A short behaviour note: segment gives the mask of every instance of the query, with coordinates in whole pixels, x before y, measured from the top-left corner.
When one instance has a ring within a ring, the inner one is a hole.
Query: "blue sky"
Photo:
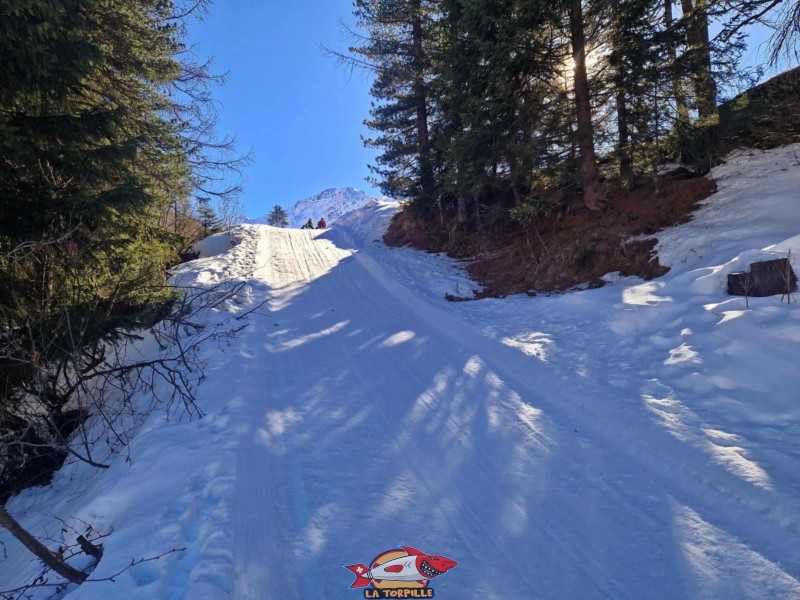
[[[348,40],[339,21],[353,24],[351,0],[221,0],[211,6],[210,13],[203,22],[193,24],[189,33],[200,57],[214,56],[216,72],[227,72],[230,80],[214,94],[219,102],[219,134],[236,135],[240,150],[253,149],[254,161],[247,171],[248,179],[243,200],[248,217],[264,216],[276,203],[287,207],[326,188],[352,186],[379,195],[364,179],[369,173],[367,165],[373,161],[374,152],[364,148],[360,136],[369,133],[363,123],[370,109],[369,79],[359,74],[350,75],[322,52],[320,44],[346,51]],[[764,53],[757,48],[768,36],[767,29],[757,28],[745,61],[751,64],[763,61]]]
[[[229,82],[213,94],[219,101],[219,134],[236,135],[240,150],[253,148],[254,162],[247,170],[248,180],[243,202],[248,216],[263,216],[276,204],[287,206],[330,187],[352,186],[379,195],[365,180],[374,153],[364,148],[360,136],[368,131],[362,124],[370,108],[369,81],[358,74],[351,76],[321,52],[320,43],[346,51],[348,42],[339,22],[340,17],[353,24],[351,0],[294,0],[290,2],[271,0],[222,0],[212,5],[204,22],[192,24],[190,34],[200,57],[214,56],[215,72],[229,72]]]

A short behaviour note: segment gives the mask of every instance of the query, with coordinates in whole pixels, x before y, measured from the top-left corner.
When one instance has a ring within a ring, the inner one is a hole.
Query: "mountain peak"
[[[333,223],[343,215],[352,211],[363,207],[372,201],[377,199],[354,187],[342,187],[340,188],[327,188],[315,195],[298,201],[291,208],[287,209],[287,219],[291,228],[299,228],[310,219],[315,223],[323,217],[329,225]],[[266,223],[266,217],[248,220],[250,224]]]

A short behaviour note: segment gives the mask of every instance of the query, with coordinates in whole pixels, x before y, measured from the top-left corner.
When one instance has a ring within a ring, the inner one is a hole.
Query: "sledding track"
[[[796,502],[747,484],[653,423],[652,419],[603,382],[568,379],[512,349],[488,339],[460,320],[404,287],[367,250],[349,241],[344,232],[286,231],[256,226],[246,228],[241,247],[252,260],[254,301],[268,298],[269,315],[254,316],[236,361],[225,370],[242,392],[233,520],[235,580],[234,599],[362,597],[360,592],[346,590],[352,577],[341,565],[371,560],[374,555],[403,543],[456,559],[460,566],[431,584],[442,598],[589,598],[800,597]]]
[[[200,242],[201,258],[173,268],[174,283],[184,289],[245,283],[246,287],[197,317],[199,335],[247,326],[239,335],[200,349],[207,377],[196,389],[196,404],[206,415],[189,420],[178,405],[147,415],[122,453],[99,444],[95,454],[109,469],[68,460],[49,486],[29,488],[5,505],[26,528],[58,545],[75,542],[68,528],[54,524],[54,514],[79,531],[89,525],[103,537],[105,552],[89,583],[66,590],[65,600],[218,600],[222,598],[361,598],[345,565],[366,562],[385,550],[407,545],[455,559],[460,565],[432,582],[438,598],[800,598],[800,369],[800,305],[773,298],[735,298],[725,295],[726,274],[779,255],[800,255],[800,170],[793,145],[776,150],[739,152],[712,173],[720,189],[689,222],[659,234],[658,257],[673,270],[655,281],[613,277],[607,287],[560,295],[447,303],[443,295],[465,296],[475,287],[455,261],[409,249],[388,248],[379,241],[398,205],[384,200],[349,214],[324,233],[249,226],[212,237]],[[8,532],[0,531],[0,590],[20,586],[40,573],[40,566]],[[130,350],[141,358],[171,355],[146,333]],[[53,589],[40,587],[31,600],[48,599]],[[147,392],[138,401],[149,407],[156,400]],[[99,439],[103,428],[87,424]]]

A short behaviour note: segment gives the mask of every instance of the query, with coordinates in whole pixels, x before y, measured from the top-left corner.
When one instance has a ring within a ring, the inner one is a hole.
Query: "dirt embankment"
[[[603,274],[617,271],[624,275],[637,275],[649,280],[668,272],[653,255],[654,239],[627,243],[631,237],[652,234],[664,228],[687,221],[700,200],[706,198],[716,190],[716,184],[705,176],[686,180],[660,178],[657,192],[651,179],[631,191],[618,189],[608,191],[609,202],[600,213],[587,211],[579,200],[574,200],[526,227],[522,227],[502,218],[463,230],[455,226],[451,215],[419,215],[405,210],[394,217],[384,239],[391,247],[408,245],[432,252],[445,252],[452,257],[469,259],[468,273],[485,288],[477,296],[503,296],[512,294],[563,291],[580,285],[601,286]]]
[[[585,209],[579,198],[562,202],[556,210],[525,227],[511,221],[501,201],[481,215],[481,222],[459,227],[453,214],[402,212],[395,217],[385,237],[387,244],[397,246],[408,245],[471,260],[468,273],[485,287],[479,296],[501,296],[510,294],[563,291],[579,285],[602,285],[601,276],[614,271],[650,279],[668,271],[652,255],[655,240],[624,243],[634,236],[647,236],[667,227],[687,221],[699,201],[711,195],[717,187],[708,177],[685,179],[683,173],[659,179],[658,192],[652,179],[643,181],[633,192],[614,187],[607,182],[609,202],[601,213],[593,213]],[[719,106],[719,122],[705,129],[698,129],[694,137],[684,141],[686,157],[708,153],[715,165],[733,148],[752,147],[765,149],[800,141],[800,67],[796,67],[746,91]]]

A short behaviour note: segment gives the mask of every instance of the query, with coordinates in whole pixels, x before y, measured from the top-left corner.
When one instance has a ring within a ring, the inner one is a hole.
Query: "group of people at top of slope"
[[[324,229],[328,226],[324,218],[319,218],[321,219],[317,222],[316,229]],[[313,222],[310,217],[307,222],[301,229],[315,229]]]

